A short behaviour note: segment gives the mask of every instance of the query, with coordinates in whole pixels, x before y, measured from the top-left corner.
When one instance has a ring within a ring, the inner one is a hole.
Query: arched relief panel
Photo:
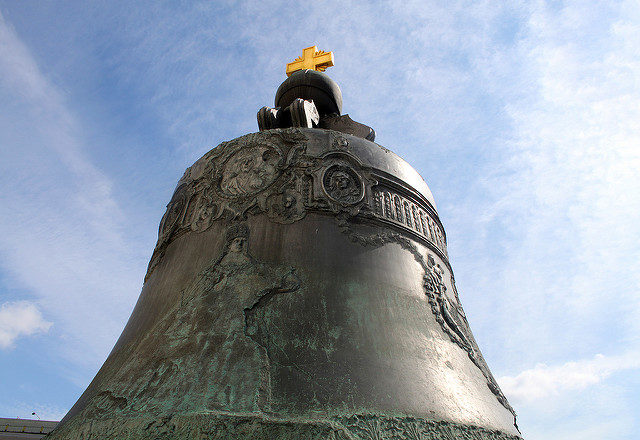
[[[376,216],[395,225],[409,230],[413,233],[418,235],[425,240],[431,243],[447,257],[447,252],[444,240],[444,235],[438,222],[432,218],[430,211],[423,202],[417,200],[407,194],[403,194],[398,191],[383,184],[380,184],[372,188],[373,193],[372,198],[373,202],[372,213]]]

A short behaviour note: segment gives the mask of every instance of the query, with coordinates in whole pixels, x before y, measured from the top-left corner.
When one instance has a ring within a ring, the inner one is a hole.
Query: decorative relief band
[[[418,234],[426,240],[432,243],[447,257],[446,243],[441,227],[433,219],[420,204],[400,195],[392,190],[381,186],[374,187],[373,200],[373,206],[375,215],[386,220],[393,222]]]
[[[141,440],[152,440],[162,438],[216,439],[229,438],[241,440],[245,439],[284,438],[305,438],[321,440],[484,440],[523,440],[518,436],[475,426],[411,417],[389,417],[365,414],[337,417],[332,420],[308,420],[267,417],[263,415],[218,413],[212,411],[204,413],[158,417],[150,416],[106,418],[88,421],[77,417],[62,425],[49,436],[53,439],[82,440],[89,438],[99,440],[106,439],[133,438]]]
[[[245,219],[249,213],[255,214],[264,213],[274,222],[288,224],[302,219],[308,211],[321,211],[367,217],[410,232],[438,250],[447,259],[445,235],[434,210],[418,197],[409,196],[413,191],[400,181],[391,181],[371,167],[363,165],[357,157],[350,153],[348,139],[338,133],[332,133],[331,150],[318,157],[307,153],[307,137],[301,129],[277,129],[251,134],[220,144],[187,169],[179,183],[160,224],[158,241],[147,272],[146,280],[161,260],[169,243],[188,231],[201,232],[209,228],[214,221],[223,218],[227,220]]]
[[[519,437],[499,431],[493,431],[478,427],[443,421],[434,421],[411,417],[385,417],[364,414],[337,418],[340,424],[347,428],[350,434],[355,438],[365,440],[395,439],[400,440],[441,440],[445,439],[484,440],[523,440]]]

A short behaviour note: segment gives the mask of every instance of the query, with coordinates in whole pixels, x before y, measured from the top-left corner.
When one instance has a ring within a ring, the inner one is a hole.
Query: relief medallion
[[[355,204],[361,201],[364,196],[364,189],[362,180],[353,169],[345,165],[336,164],[329,167],[324,173],[322,181],[323,187],[328,196],[332,199],[340,203],[347,205]]]
[[[260,144],[239,150],[229,157],[223,166],[220,187],[223,193],[230,196],[248,196],[259,192],[266,188],[275,181],[279,174],[279,164],[282,159],[281,154],[277,149],[270,146]]]

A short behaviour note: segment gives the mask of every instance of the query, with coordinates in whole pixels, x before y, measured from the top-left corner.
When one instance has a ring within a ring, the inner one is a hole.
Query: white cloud
[[[640,85],[634,72],[640,71],[640,17],[635,2],[574,4],[561,4],[556,10],[543,2],[533,3],[513,51],[513,82],[522,86],[521,90],[511,88],[504,107],[512,122],[511,131],[504,134],[497,160],[491,161],[477,181],[481,199],[467,201],[466,212],[474,209],[483,214],[473,221],[468,243],[477,246],[472,263],[475,286],[467,293],[461,288],[462,299],[473,306],[467,311],[471,320],[484,319],[479,333],[487,332],[488,354],[499,353],[499,363],[513,369],[544,359],[582,358],[593,352],[592,348],[634,339],[640,329],[636,316],[640,315],[640,181],[637,176],[640,163]]]
[[[56,322],[57,345],[49,347],[53,353],[85,368],[73,368],[73,374],[80,370],[81,382],[86,381],[87,368],[94,369],[112,346],[129,313],[141,286],[145,264],[143,254],[136,252],[135,243],[127,239],[127,218],[117,202],[113,180],[96,166],[90,156],[90,144],[76,114],[67,102],[69,96],[42,71],[33,55],[14,30],[0,14],[0,101],[5,106],[0,115],[0,185],[3,189],[0,207],[0,230],[12,232],[0,234],[0,263],[5,284],[35,296],[46,314]]]
[[[523,371],[515,376],[503,376],[498,379],[501,387],[509,399],[519,402],[526,402],[539,401],[557,396],[568,391],[579,391],[601,382],[614,373],[629,370],[640,369],[640,352],[633,351],[619,356],[606,356],[599,354],[592,359],[569,362],[555,366],[548,366],[544,364],[538,364],[534,368]]]
[[[525,439],[530,440],[556,439],[561,440],[599,440],[604,438],[633,439],[637,438],[637,397],[640,390],[640,350],[630,350],[622,354],[609,356],[598,355],[577,361],[549,366],[539,365],[513,376],[502,377],[498,379],[507,396],[518,412],[518,420]]]
[[[592,412],[631,407],[629,395],[605,387],[617,361],[634,366],[631,355],[563,363],[632,342],[640,329],[640,249],[640,182],[636,176],[640,165],[640,84],[637,80],[640,19],[636,2],[546,3],[498,6],[493,2],[437,4],[398,1],[357,7],[354,2],[318,2],[300,7],[279,7],[258,2],[234,5],[232,13],[196,5],[192,8],[119,11],[101,11],[82,16],[109,36],[90,48],[105,55],[101,69],[117,82],[115,89],[135,92],[134,109],[166,123],[166,133],[184,148],[179,163],[223,139],[255,129],[255,109],[270,102],[282,75],[283,63],[308,44],[335,51],[338,65],[328,73],[338,80],[345,95],[345,112],[377,129],[380,141],[411,160],[433,187],[452,246],[452,259],[466,311],[495,372],[507,369],[504,386],[530,430],[546,425],[539,438],[603,438],[612,428],[599,422],[589,427]],[[0,236],[0,262],[16,283],[36,294],[64,337],[81,339],[75,347],[91,347],[91,368],[114,341],[137,293],[145,261],[134,260],[123,230],[156,226],[127,224],[113,189],[119,185],[91,163],[77,118],[65,101],[66,93],[46,76],[51,70],[64,77],[65,46],[59,64],[41,69],[29,50],[0,16],[0,101],[8,107],[0,116],[0,147],[1,229],[13,232]],[[526,416],[530,396],[557,396],[567,408],[568,395],[582,391],[595,393],[591,411],[581,399],[575,399],[565,417],[577,421],[561,435],[554,420]],[[561,360],[516,374],[541,359]],[[290,33],[282,33],[283,22],[296,22]],[[616,425],[633,432],[628,418]],[[317,20],[331,11],[331,20]],[[148,258],[151,247],[140,250]]]
[[[0,306],[0,348],[5,349],[13,347],[15,340],[22,336],[28,336],[40,333],[46,333],[53,324],[45,320],[35,304],[27,301],[18,301],[16,302],[6,302]]]

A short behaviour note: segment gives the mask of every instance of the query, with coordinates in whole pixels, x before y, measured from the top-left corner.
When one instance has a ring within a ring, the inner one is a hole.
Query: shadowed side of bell
[[[372,142],[372,129],[341,116],[341,89],[323,73],[300,70],[291,74],[279,89],[275,108],[264,107],[257,115],[261,131],[220,144],[187,169],[167,207],[140,298],[120,338],[96,377],[53,434],[53,439],[386,439],[520,439],[514,414],[481,355],[460,304],[446,248],[446,238],[430,190],[416,171],[392,152]]]

